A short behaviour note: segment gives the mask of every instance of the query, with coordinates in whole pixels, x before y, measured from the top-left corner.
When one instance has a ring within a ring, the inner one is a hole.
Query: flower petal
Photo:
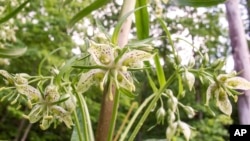
[[[59,106],[53,106],[51,107],[51,111],[55,116],[55,117],[59,119],[59,121],[63,121],[68,128],[72,128],[70,127],[74,124],[73,123],[70,113],[68,112],[63,108]]]
[[[33,101],[38,101],[36,100],[42,99],[41,96],[41,95],[40,91],[32,86],[28,85],[16,85],[16,88],[19,93],[24,95],[28,97],[27,98]]]
[[[114,50],[110,45],[104,44],[98,44],[92,41],[90,41],[91,46],[88,50],[88,51],[91,55],[91,56],[96,64],[101,65],[107,65],[111,63],[109,62],[113,62],[114,58]]]
[[[45,89],[45,100],[48,102],[55,102],[59,100],[60,98],[60,94],[59,94],[57,86],[53,85],[48,85]]]
[[[41,119],[43,110],[41,106],[42,105],[38,105],[34,106],[28,116],[29,118],[30,123],[34,123]]]
[[[186,140],[186,141],[190,141],[189,140],[191,136],[191,130],[189,126],[189,125],[184,122],[180,121],[179,124],[180,129],[181,129],[184,136]]]
[[[241,77],[231,77],[233,78],[228,78],[225,83],[225,86],[226,84],[229,88],[236,89],[245,90],[249,90],[250,88],[250,82],[245,79]]]
[[[87,91],[93,84],[95,84],[97,79],[104,79],[101,77],[103,77],[105,72],[103,70],[99,69],[93,69],[87,72],[82,74],[79,81],[77,85],[77,92],[79,93],[83,93]]]
[[[147,52],[139,50],[135,50],[131,51],[127,53],[125,53],[122,57],[119,62],[120,62],[122,66],[127,66],[133,68],[142,68],[143,62],[143,61],[148,60],[153,56],[153,55]]]
[[[49,118],[43,117],[42,122],[41,120],[40,128],[43,130],[45,130],[49,128],[51,124],[54,120],[53,118]]]
[[[215,92],[216,102],[216,104],[221,111],[225,114],[230,116],[232,112],[232,106],[227,94],[224,90],[220,88],[221,89],[217,89]]]
[[[130,73],[128,72],[120,72],[119,70],[118,75],[118,80],[119,86],[130,91],[130,92],[135,90],[135,87],[133,83],[133,78],[132,78]]]
[[[209,103],[209,99],[210,101],[211,96],[214,92],[216,88],[216,85],[214,83],[210,85],[209,86],[206,92],[206,101],[205,105],[208,105]]]

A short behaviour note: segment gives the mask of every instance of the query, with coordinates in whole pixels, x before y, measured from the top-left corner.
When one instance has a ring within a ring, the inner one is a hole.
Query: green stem
[[[82,121],[83,125],[82,124],[83,128],[84,141],[86,140],[87,141],[94,141],[94,136],[92,128],[90,119],[89,114],[89,113],[86,102],[81,94],[80,94],[75,91],[75,87],[73,86],[72,86],[76,94],[76,97],[79,102],[79,105],[82,117],[83,123]]]
[[[84,141],[83,138],[82,133],[81,135],[81,130],[80,125],[76,111],[75,109],[74,114],[75,122],[77,130],[78,138],[79,136],[79,141]]]
[[[83,102],[84,103],[82,98],[81,98],[80,94],[76,92],[76,96],[78,101],[79,101],[79,105],[82,117],[83,122],[81,123],[83,123],[82,128],[83,126],[83,131],[84,141],[90,140],[89,139],[89,137],[88,134],[89,136],[88,131],[88,125],[87,127],[85,123],[87,123],[85,115],[85,111],[83,106],[84,106]],[[77,132],[80,133],[82,132]]]
[[[121,136],[120,141],[124,141],[126,136],[128,135],[128,133],[130,130],[136,119],[143,109],[145,107],[146,107],[151,100],[153,98],[154,98],[155,95],[153,94],[151,95],[147,98],[145,99],[143,103],[142,103],[138,109],[137,111],[136,109],[136,112],[131,119],[127,126],[125,130],[122,134]]]
[[[85,122],[87,125],[88,130],[88,134],[90,137],[89,136],[90,140],[90,141],[94,141],[94,135],[92,127],[90,118],[88,108],[85,100],[81,94],[80,97],[82,100],[83,107],[84,109],[84,113],[83,113],[86,119],[86,122]]]
[[[114,105],[112,115],[110,126],[109,131],[108,137],[108,141],[112,141],[114,131],[116,122],[117,114],[118,113],[119,101],[120,93],[117,89],[114,100]]]
[[[147,118],[149,114],[155,105],[155,104],[159,99],[161,96],[161,95],[164,91],[170,84],[174,79],[176,77],[173,77],[177,74],[175,73],[173,74],[172,74],[168,80],[165,84],[165,85],[162,86],[156,94],[155,92],[155,96],[154,98],[149,105],[141,118],[135,128],[130,137],[128,141],[133,141],[135,137],[139,131],[141,127]]]

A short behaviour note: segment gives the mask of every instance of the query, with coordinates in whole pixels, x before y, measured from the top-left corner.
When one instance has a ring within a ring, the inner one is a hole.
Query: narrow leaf
[[[163,68],[161,64],[160,63],[160,59],[158,54],[157,53],[154,57],[154,61],[156,68],[157,77],[161,88],[163,86],[166,84],[166,80]]]
[[[128,90],[121,87],[120,89],[119,87],[119,91],[127,96],[131,98],[135,98],[136,95],[131,92]]]
[[[105,5],[111,1],[109,0],[97,0],[95,1],[91,4],[85,8],[83,9],[78,13],[70,20],[69,25],[68,23],[69,28],[72,28],[74,25],[76,23],[84,17],[91,13],[93,11]]]
[[[137,31],[137,35],[138,39],[143,39],[148,38],[149,34],[149,15],[147,9],[147,7],[145,7],[147,4],[147,0],[137,0],[136,3],[136,8],[143,7],[143,8],[135,12],[135,23]]]
[[[6,22],[7,21],[11,18],[17,15],[26,5],[30,0],[28,0],[24,2],[18,7],[11,12],[1,18],[0,19],[0,24]]]
[[[176,0],[175,3],[182,6],[187,6],[200,7],[204,7],[213,6],[217,5],[221,3],[223,3],[227,0]]]
[[[26,52],[27,48],[26,47],[24,48],[0,48],[0,58],[8,58],[17,57],[22,55]]]

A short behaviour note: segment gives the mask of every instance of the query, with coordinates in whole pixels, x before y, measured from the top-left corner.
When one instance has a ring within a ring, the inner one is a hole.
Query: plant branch
[[[102,100],[101,109],[99,117],[99,120],[96,133],[96,141],[107,141],[108,137],[109,139],[108,141],[112,140],[112,137],[109,137],[114,134],[108,131],[113,132],[113,130],[108,130],[114,127],[115,127],[116,118],[112,117],[113,113],[114,110],[118,108],[119,104],[119,102],[114,108],[114,101],[109,98],[110,96],[112,97],[116,97],[116,88],[114,84],[112,84],[111,89],[113,90],[108,90],[108,87],[105,88],[103,94]],[[132,21],[132,17],[130,15],[125,21],[122,26],[118,36],[118,46],[123,47],[127,44],[128,40],[128,36],[131,26]],[[121,17],[126,14],[133,10],[135,6],[135,0],[132,0],[128,1],[124,1],[121,14]]]

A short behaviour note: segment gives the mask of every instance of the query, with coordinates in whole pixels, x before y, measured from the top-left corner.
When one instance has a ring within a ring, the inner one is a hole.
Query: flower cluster
[[[57,121],[64,122],[69,129],[73,124],[71,117],[72,112],[75,110],[76,104],[76,98],[71,94],[65,94],[61,95],[59,92],[58,88],[56,85],[50,84],[46,86],[44,91],[43,92],[34,87],[30,85],[28,80],[31,76],[22,73],[13,75],[9,74],[8,72],[4,70],[0,70],[0,75],[2,75],[7,84],[8,83],[14,86],[15,90],[14,93],[7,93],[6,96],[10,98],[14,96],[16,98],[12,101],[13,105],[15,103],[22,98],[26,100],[28,104],[28,107],[32,109],[31,110],[29,114],[23,116],[26,117],[32,123],[38,122],[40,119],[40,125],[41,129],[45,130],[45,129],[49,128],[52,123]],[[9,87],[9,88],[13,88],[14,87]]]
[[[101,90],[103,90],[105,85],[108,83],[106,82],[111,82],[115,84],[118,90],[119,89],[124,89],[131,92],[135,90],[135,88],[131,74],[129,71],[131,69],[142,69],[143,67],[143,61],[148,60],[153,56],[153,55],[147,52],[140,50],[128,50],[128,48],[127,47],[122,49],[117,48],[107,44],[99,44],[92,41],[90,41],[90,47],[88,50],[91,56],[93,66],[94,65],[96,65],[96,68],[94,68],[82,74],[79,81],[77,86],[77,90],[79,93],[83,93],[89,89],[91,85],[98,83],[100,84]]]
[[[234,98],[236,101],[237,99],[237,94],[239,94],[236,90],[249,90],[250,88],[250,82],[245,79],[241,77],[237,77],[236,74],[236,72],[234,72],[230,74],[221,74],[217,76],[214,82],[215,83],[211,83],[208,88],[206,94],[206,105],[208,105],[211,98],[211,97],[215,98],[217,107],[224,113],[227,115],[231,115],[232,111],[232,106],[228,97],[229,96],[235,97]]]

